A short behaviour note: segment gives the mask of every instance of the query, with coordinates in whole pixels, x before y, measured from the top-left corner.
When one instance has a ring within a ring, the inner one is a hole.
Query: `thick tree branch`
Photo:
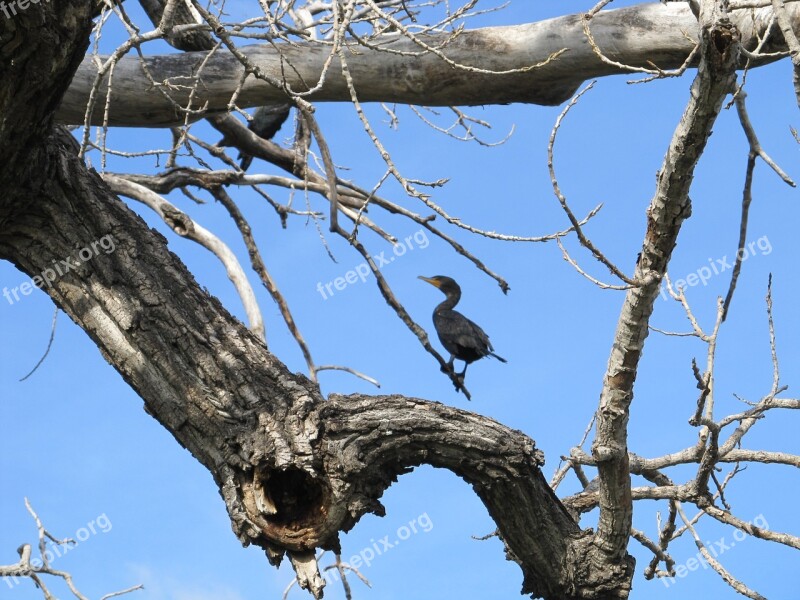
[[[324,452],[331,464],[325,466],[332,471],[344,465],[358,465],[344,479],[343,483],[356,489],[384,489],[409,467],[424,463],[451,470],[470,484],[483,501],[497,525],[510,557],[522,566],[525,577],[523,592],[545,597],[571,597],[579,571],[579,564],[570,564],[570,541],[584,536],[558,501],[540,471],[543,456],[526,436],[491,420],[462,410],[435,403],[395,396],[377,398],[360,396],[332,396],[320,410],[321,421],[324,425]],[[370,506],[370,510],[383,511],[382,507]],[[367,494],[362,501],[369,502],[371,494]]]
[[[598,464],[600,479],[600,518],[594,542],[597,551],[619,562],[624,559],[632,522],[631,486],[627,447],[627,426],[635,379],[645,340],[649,332],[649,318],[683,221],[691,214],[689,191],[696,165],[703,151],[725,97],[733,88],[739,53],[738,32],[729,21],[712,10],[713,2],[706,2],[701,11],[702,39],[702,56],[698,72],[691,89],[691,97],[672,140],[658,177],[656,193],[648,209],[647,232],[634,275],[643,285],[629,289],[622,309],[606,374],[597,417],[597,434],[591,451]]]
[[[571,15],[524,25],[464,31],[448,41],[452,34],[415,36],[416,42],[398,34],[385,35],[367,46],[350,39],[344,40],[348,67],[360,100],[446,106],[520,102],[553,105],[566,101],[585,80],[623,72],[617,67],[598,58],[585,37],[581,15]],[[208,103],[208,111],[226,111],[235,89],[237,106],[245,107],[286,100],[286,90],[249,76],[239,90],[245,67],[229,51],[217,50],[210,58],[203,52],[148,57],[145,62],[149,76],[144,73],[139,57],[125,57],[115,66],[108,118],[109,126],[166,126],[183,124],[186,116],[176,109],[176,105],[198,109]],[[681,67],[696,46],[699,25],[686,2],[650,3],[595,14],[590,22],[593,40],[607,58],[627,65],[665,70]],[[324,41],[242,47],[241,52],[271,80],[282,81],[298,95],[315,86],[325,71],[324,83],[307,99],[318,101],[350,101],[347,81],[335,64],[326,72],[331,46]],[[88,57],[82,64],[56,115],[60,123],[82,124],[98,69]],[[745,48],[755,48],[770,22],[771,8],[735,11],[733,18]],[[432,48],[447,42],[441,52],[454,63],[480,68],[481,72],[455,67],[438,55],[421,50],[419,39]],[[764,52],[786,48],[778,35],[763,45]],[[91,118],[91,124],[103,123],[103,102],[99,102]],[[800,18],[800,7],[793,3],[786,6],[786,14],[793,20]],[[754,66],[777,59],[773,56],[763,56],[750,63]],[[98,97],[106,97],[105,81],[97,91]],[[202,85],[190,84],[195,75],[201,77]],[[546,62],[564,48],[564,53]]]

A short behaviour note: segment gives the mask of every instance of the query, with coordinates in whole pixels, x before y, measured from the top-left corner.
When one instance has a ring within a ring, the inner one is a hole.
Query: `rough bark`
[[[402,36],[380,38],[382,46],[415,55],[388,54],[350,41],[347,62],[360,100],[419,104],[431,106],[499,104],[517,102],[553,105],[565,102],[586,79],[621,73],[620,69],[601,60],[591,48],[584,33],[580,14],[509,27],[494,27],[463,32],[441,49],[449,59],[466,66],[493,71],[527,69],[566,48],[565,52],[542,67],[501,75],[458,69]],[[173,102],[186,107],[189,94],[194,92],[194,110],[208,103],[209,111],[224,111],[245,69],[231,53],[220,49],[211,57],[200,76],[203,82],[192,91],[191,78],[207,53],[201,52],[147,57],[146,62],[152,81],[145,75],[138,57],[125,57],[115,66],[109,120],[111,126],[164,126],[184,123],[184,117]],[[697,21],[686,2],[650,3],[598,13],[591,21],[591,31],[599,48],[611,59],[634,67],[673,69],[682,66],[693,49],[699,33]],[[285,77],[290,89],[301,93],[319,80],[331,47],[320,44],[300,43],[242,47],[252,64],[276,81]],[[97,69],[88,57],[82,64],[56,115],[60,123],[82,125]],[[733,17],[745,48],[753,48],[769,22],[770,8],[737,11]],[[239,107],[249,107],[286,99],[284,90],[250,76],[237,99]],[[350,92],[335,60],[320,89],[308,98],[315,101],[350,101]],[[419,38],[432,47],[440,46],[447,37],[430,35]],[[102,124],[105,102],[100,102],[93,114],[91,124]],[[767,52],[786,47],[780,35],[764,46]],[[786,7],[796,21],[800,7],[793,3]],[[97,97],[105,98],[107,88],[103,81]],[[172,81],[175,86],[152,85]]]

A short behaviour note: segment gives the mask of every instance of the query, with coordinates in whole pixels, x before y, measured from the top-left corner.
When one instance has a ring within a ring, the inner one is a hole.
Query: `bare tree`
[[[258,0],[248,21],[228,22],[220,5],[183,0],[140,0],[154,27],[131,21],[123,3],[66,0],[15,9],[14,18],[1,19],[0,125],[0,256],[30,275],[87,334],[144,401],[147,410],[213,474],[240,542],[262,547],[272,565],[289,556],[301,587],[321,598],[324,585],[316,559],[317,548],[340,553],[339,532],[350,530],[366,512],[383,513],[379,498],[400,474],[421,463],[446,468],[472,485],[494,521],[509,556],[523,571],[523,593],[550,599],[627,598],[635,563],[626,550],[631,537],[653,552],[648,577],[674,575],[669,543],[686,533],[703,545],[693,525],[703,515],[762,539],[800,549],[799,537],[751,525],[731,511],[723,493],[742,465],[753,461],[800,466],[798,455],[740,448],[744,435],[771,411],[800,408],[800,400],[784,397],[768,295],[774,378],[763,398],[743,412],[722,417],[714,412],[715,350],[742,264],[738,262],[711,332],[701,327],[681,289],[669,289],[685,309],[693,336],[708,344],[707,361],[693,370],[700,393],[691,425],[697,428],[697,444],[650,460],[629,453],[627,424],[637,374],[655,302],[683,223],[690,214],[689,186],[725,99],[732,98],[751,146],[742,205],[740,247],[745,244],[754,165],[761,158],[790,185],[795,185],[764,151],[747,116],[745,84],[748,69],[791,55],[800,100],[800,46],[792,28],[800,19],[797,3],[697,0],[605,10],[608,0],[581,14],[507,28],[464,30],[463,21],[483,7],[471,0],[456,8],[446,1],[362,0]],[[346,240],[367,263],[384,299],[468,399],[469,392],[396,297],[358,232],[367,228],[394,244],[398,240],[373,218],[380,211],[402,217],[441,239],[506,290],[509,284],[452,235],[453,227],[500,241],[557,243],[576,270],[602,287],[626,290],[597,410],[590,452],[575,446],[551,483],[542,475],[543,456],[529,437],[481,415],[422,399],[391,395],[322,396],[316,381],[320,371],[350,367],[317,364],[237,205],[234,190],[247,186],[264,195],[281,218],[325,219],[329,232]],[[549,155],[553,188],[570,223],[569,229],[524,238],[483,231],[437,205],[431,191],[444,181],[421,182],[399,171],[364,112],[363,102],[453,107],[454,127],[432,126],[446,134],[475,140],[478,121],[456,106],[513,102],[559,104],[569,100],[588,78],[638,72],[645,80],[668,77],[696,69],[687,104],[668,147],[648,210],[646,233],[632,274],[612,262],[589,237],[586,225],[598,212],[576,216],[562,192],[553,166],[557,129],[580,93],[566,106],[551,135]],[[175,189],[192,199],[207,193],[226,208],[248,248],[252,268],[276,302],[308,365],[308,376],[293,373],[269,350],[260,311],[243,267],[225,242],[163,197]],[[117,195],[143,203],[179,234],[201,243],[222,260],[245,306],[250,326],[245,327],[199,285],[184,265]],[[374,187],[344,179],[313,111],[317,101],[351,103],[386,166]],[[150,152],[166,158],[166,169],[156,175],[105,171],[106,129],[112,126],[172,127],[172,146]],[[298,114],[293,146],[288,149],[259,136],[257,123],[248,128],[230,112],[290,104]],[[191,125],[206,118],[231,145],[286,172],[281,175],[246,174],[218,143],[193,135]],[[654,541],[632,527],[633,499],[661,499],[670,510]],[[568,254],[561,240],[571,235],[608,270],[612,283],[600,281]],[[105,24],[114,17],[124,24],[130,36],[111,56],[96,52]],[[300,210],[272,198],[280,188],[316,195],[326,210]],[[115,250],[90,262],[69,261],[87,242],[112,239]],[[570,470],[583,482],[584,492],[560,500],[554,490]],[[709,554],[708,561],[738,593],[761,598]],[[420,209],[414,211],[381,191],[386,181],[395,180]],[[163,39],[184,53],[147,55],[146,44]],[[599,506],[597,530],[580,529],[580,514]],[[696,464],[694,476],[677,483],[668,469]],[[644,476],[652,485],[632,488],[631,474]],[[83,161],[89,152],[102,170],[100,174]],[[590,483],[585,467],[595,468],[598,476]],[[732,464],[722,482],[716,473]],[[212,169],[218,159],[229,168]]]

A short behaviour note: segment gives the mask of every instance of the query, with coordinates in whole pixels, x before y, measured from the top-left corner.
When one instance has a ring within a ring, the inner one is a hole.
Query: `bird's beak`
[[[418,279],[420,279],[438,288],[440,287],[440,282],[434,279],[422,276],[418,276]]]

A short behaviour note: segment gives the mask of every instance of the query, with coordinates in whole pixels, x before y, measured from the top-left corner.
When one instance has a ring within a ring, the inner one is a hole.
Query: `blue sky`
[[[36,530],[22,503],[27,496],[53,535],[74,537],[93,523],[109,523],[52,564],[73,573],[82,592],[92,598],[138,583],[147,586],[136,598],[181,600],[278,598],[292,577],[290,567],[270,568],[259,548],[240,548],[211,476],[142,409],[142,402],[103,359],[86,335],[61,314],[50,357],[28,381],[18,381],[40,358],[49,337],[53,303],[39,290],[12,304],[0,297],[0,424],[0,564],[15,563],[17,545],[35,540]],[[445,229],[509,282],[510,294],[431,236],[385,267],[384,274],[412,316],[432,332],[430,313],[442,295],[415,277],[448,274],[463,285],[462,311],[489,332],[495,348],[509,363],[486,360],[470,366],[467,381],[474,401],[458,396],[433,360],[384,303],[372,279],[352,284],[325,300],[316,289],[363,262],[342,240],[325,236],[337,261],[332,263],[313,223],[290,217],[287,231],[263,200],[244,191],[235,197],[252,224],[269,269],[287,298],[318,364],[344,364],[380,380],[381,390],[343,373],[320,373],[324,393],[397,393],[439,401],[490,416],[529,435],[546,454],[545,475],[550,478],[562,456],[579,440],[596,407],[623,294],[594,287],[565,263],[555,244],[514,244],[477,238],[461,230]],[[506,561],[498,540],[474,541],[495,528],[471,488],[450,473],[424,467],[402,478],[383,495],[387,517],[366,516],[343,540],[344,557],[377,555],[362,570],[373,589],[352,581],[355,599],[516,598],[522,583],[519,567]],[[600,80],[565,120],[556,147],[556,167],[563,190],[578,216],[603,202],[605,206],[586,231],[608,256],[630,274],[644,234],[646,209],[667,144],[688,98],[692,72],[682,78],[630,86],[625,75]],[[493,149],[454,141],[429,131],[406,107],[398,107],[400,130],[391,131],[377,105],[367,111],[398,166],[410,178],[451,180],[432,197],[450,213],[479,228],[517,235],[542,235],[568,225],[551,189],[546,166],[546,142],[560,108],[514,105],[467,109],[493,124],[483,139],[498,141],[514,126],[510,141]],[[800,383],[800,316],[797,310],[798,192],[785,185],[762,163],[757,166],[748,238],[754,244],[743,269],[729,317],[720,336],[716,377],[718,416],[742,410],[733,393],[753,402],[769,391],[772,376],[764,298],[769,273],[773,274],[774,313],[782,378],[793,398]],[[693,214],[684,227],[669,270],[674,281],[735,256],[747,144],[733,109],[722,113],[692,186]],[[629,429],[629,450],[650,458],[693,445],[697,432],[687,424],[698,397],[689,364],[704,361],[705,348],[698,340],[653,335],[648,340],[636,384]],[[772,600],[798,598],[797,551],[753,539],[735,539],[732,531],[703,518],[699,533],[723,553],[720,558],[733,575]],[[764,146],[794,179],[800,178],[791,126],[800,127],[788,60],[749,73],[748,110]],[[798,534],[792,500],[800,490],[800,478],[790,467],[753,465],[733,481],[726,496],[742,519],[759,519],[775,530]],[[385,170],[350,106],[318,105],[318,115],[336,160],[351,178],[369,189]],[[687,536],[671,545],[672,556],[688,573],[670,584],[642,579],[649,557],[635,541],[628,548],[639,559],[632,598],[738,598],[710,569],[688,570],[697,550]],[[199,247],[170,233],[146,208],[128,203],[162,233],[203,284],[242,320],[241,305],[220,264]],[[753,428],[743,447],[800,453],[799,414],[775,412]],[[305,371],[303,359],[266,292],[257,286],[271,350],[295,371]],[[546,6],[514,0],[506,11],[482,17],[476,25],[519,23],[587,9],[588,3]],[[199,207],[174,194],[170,200],[226,240],[245,262],[244,247],[224,211],[212,202]],[[686,290],[701,326],[711,328],[717,298],[728,290],[729,270]],[[119,129],[108,136],[112,147],[130,149],[168,145],[168,133]],[[652,325],[687,332],[686,316],[672,300],[658,299]],[[636,503],[635,526],[653,536],[663,503]],[[417,225],[373,211],[370,216],[399,237],[421,236]],[[0,580],[0,598],[23,600],[41,597],[29,581],[10,586]],[[570,239],[566,246],[590,273],[609,281],[607,273]],[[7,263],[0,263],[0,286],[16,287],[29,278]],[[152,158],[132,164],[111,158],[109,170],[157,172]],[[389,184],[384,195],[420,212],[424,208]],[[365,231],[363,239],[373,254],[392,251],[389,245]],[[214,142],[219,134],[199,124],[194,132]],[[578,483],[568,476],[558,494],[577,491]],[[671,470],[674,480],[692,476],[692,468]],[[330,585],[325,598],[343,598],[340,586]],[[257,159],[251,172],[277,172]],[[275,139],[285,144],[292,129],[286,126]],[[315,210],[326,210],[318,198],[310,199]],[[393,547],[375,553],[386,537]],[[594,512],[581,525],[593,526]]]

